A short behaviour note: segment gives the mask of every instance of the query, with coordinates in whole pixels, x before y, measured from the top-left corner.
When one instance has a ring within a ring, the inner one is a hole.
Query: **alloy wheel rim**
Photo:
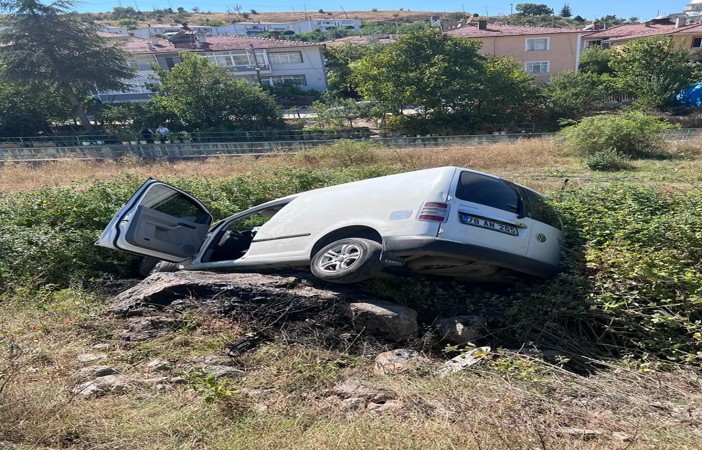
[[[363,250],[356,244],[342,244],[328,249],[320,259],[318,265],[319,269],[325,272],[336,273],[348,269],[358,261],[362,254]]]

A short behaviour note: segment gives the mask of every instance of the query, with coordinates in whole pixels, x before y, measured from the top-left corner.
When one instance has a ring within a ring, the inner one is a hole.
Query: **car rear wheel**
[[[383,248],[378,242],[362,238],[346,238],[334,242],[324,247],[313,256],[311,263],[311,271],[317,277],[324,280],[337,283],[353,283],[367,279],[379,272],[382,268],[380,257]]]

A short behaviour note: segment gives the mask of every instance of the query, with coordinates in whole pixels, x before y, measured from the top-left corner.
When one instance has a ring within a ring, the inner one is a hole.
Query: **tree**
[[[485,76],[484,57],[478,53],[479,43],[466,39],[449,36],[435,29],[430,29],[402,36],[394,43],[389,45],[379,52],[365,57],[352,65],[352,82],[357,83],[358,90],[365,98],[377,100],[392,111],[400,112],[405,105],[417,106],[426,113],[432,112],[437,113],[464,108],[472,104],[481,87],[480,82]]]
[[[485,64],[486,72],[481,91],[475,103],[475,113],[479,122],[498,124],[513,124],[523,122],[529,118],[541,108],[538,104],[537,94],[538,90],[533,82],[533,78],[523,70],[521,66],[512,59],[507,57],[489,57]]]
[[[686,49],[678,46],[667,37],[659,36],[631,41],[611,54],[610,65],[613,69],[620,88],[637,96],[636,104],[649,108],[661,108],[667,106],[681,89],[700,78],[699,66],[690,61],[690,52]]]
[[[579,70],[583,72],[597,74],[612,74],[613,70],[610,66],[610,62],[612,54],[612,50],[594,46],[588,48],[583,51],[579,65]]]
[[[238,128],[246,130],[259,129],[278,124],[281,119],[280,111],[271,94],[263,90],[261,86],[248,84],[245,80],[233,78],[228,70],[196,54],[190,53],[180,53],[182,62],[176,65],[170,70],[156,68],[156,75],[159,81],[158,94],[152,100],[166,112],[172,115],[188,130],[227,130]]]
[[[127,88],[125,81],[134,75],[127,63],[126,56],[122,50],[98,36],[96,26],[81,21],[78,15],[70,10],[75,4],[75,0],[58,0],[49,5],[43,5],[37,0],[0,0],[0,10],[9,13],[5,22],[6,27],[0,33],[0,77],[20,83],[37,85],[36,89],[55,89],[69,101],[86,132],[92,131],[92,126],[87,116],[84,99],[97,91],[122,90]]]
[[[572,16],[572,13],[570,7],[568,3],[565,3],[560,12],[560,16],[564,18],[568,18]]]
[[[64,121],[71,117],[71,108],[67,101],[54,91],[48,90],[35,90],[30,86],[16,83],[0,81],[0,136],[30,136],[42,133],[51,133],[51,120]]]
[[[362,45],[349,42],[336,46],[327,46],[324,51],[326,62],[328,86],[328,91],[334,96],[339,96],[353,98],[359,97],[356,87],[351,77],[352,73],[351,68],[351,64],[372,53],[379,51],[378,45]]]
[[[554,75],[551,79],[550,85],[546,86],[543,91],[551,116],[556,120],[563,119],[578,119],[588,111],[592,111],[602,106],[607,96],[614,93],[614,89],[610,76],[581,71],[579,72],[566,72]]]
[[[551,8],[544,4],[525,3],[521,3],[516,5],[516,9],[519,15],[526,16],[533,16],[550,15],[554,12]]]

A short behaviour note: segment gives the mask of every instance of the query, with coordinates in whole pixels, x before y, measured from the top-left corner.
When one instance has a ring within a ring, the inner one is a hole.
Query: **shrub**
[[[623,158],[613,148],[608,148],[601,151],[588,155],[584,161],[586,166],[590,169],[596,171],[614,171],[626,169],[628,166]]]
[[[308,164],[347,168],[362,165],[372,164],[378,162],[378,158],[373,150],[374,146],[367,142],[347,140],[340,140],[330,145],[307,151],[301,152],[298,157]]]
[[[664,132],[675,127],[652,116],[639,112],[625,112],[620,114],[610,114],[591,117],[587,117],[575,125],[565,128],[559,132],[559,136],[583,156],[593,155],[607,149],[611,149],[621,156],[634,157],[652,156],[660,152],[664,139]]]

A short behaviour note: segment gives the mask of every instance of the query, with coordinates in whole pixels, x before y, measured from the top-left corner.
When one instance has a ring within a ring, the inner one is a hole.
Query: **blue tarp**
[[[688,86],[682,89],[676,96],[678,103],[683,106],[698,107],[702,106],[702,81]]]

